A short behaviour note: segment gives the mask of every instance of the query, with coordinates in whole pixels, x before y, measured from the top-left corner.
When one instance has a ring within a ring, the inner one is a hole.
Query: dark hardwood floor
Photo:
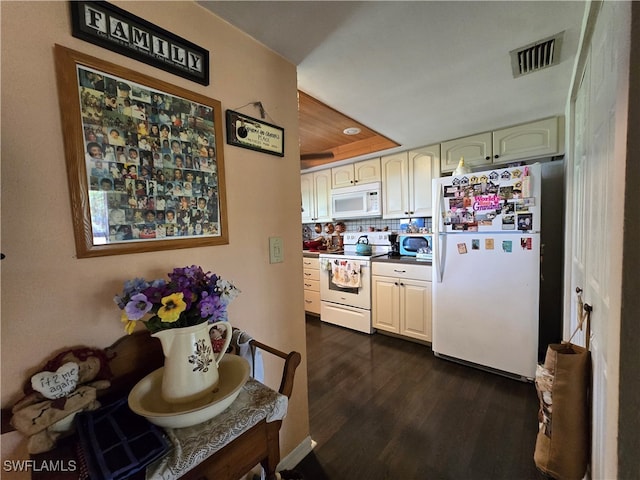
[[[537,425],[537,399],[534,385],[514,380],[435,357],[427,346],[379,334],[367,335],[323,323],[316,317],[307,315],[307,341],[310,423],[311,436],[318,446],[294,469],[308,480],[485,480],[540,480],[544,478],[536,469],[533,458]]]

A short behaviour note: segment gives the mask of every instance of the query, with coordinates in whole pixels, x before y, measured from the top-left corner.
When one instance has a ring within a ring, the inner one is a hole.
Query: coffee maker
[[[390,233],[388,236],[389,240],[391,244],[391,248],[388,254],[388,257],[391,258],[399,257],[401,256],[400,251],[398,240],[399,235],[395,233]]]

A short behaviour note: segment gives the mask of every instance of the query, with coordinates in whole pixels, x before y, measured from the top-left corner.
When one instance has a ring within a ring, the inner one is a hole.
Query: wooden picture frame
[[[221,102],[168,83],[56,44],[55,57],[64,144],[77,255],[80,258],[228,244]]]

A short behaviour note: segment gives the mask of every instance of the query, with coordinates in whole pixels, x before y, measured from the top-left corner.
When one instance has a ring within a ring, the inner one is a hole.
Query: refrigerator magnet
[[[486,238],[485,241],[485,250],[494,250],[494,239],[492,238]]]
[[[503,213],[502,220],[502,230],[515,230],[515,215],[511,214],[505,215]]]
[[[457,245],[458,253],[461,254],[466,254],[467,252],[467,250],[466,243],[458,243]]]
[[[444,186],[444,197],[456,197],[460,196],[459,188],[456,186]]]
[[[530,237],[522,237],[520,241],[521,243],[521,248],[524,250],[532,250],[532,238]]]
[[[532,213],[518,213],[517,218],[518,230],[524,231],[528,231],[532,229],[532,224],[533,226],[532,219]]]
[[[510,240],[503,240],[502,243],[502,248],[503,252],[507,253],[511,253],[512,251],[512,241]]]
[[[480,240],[478,239],[472,239],[472,250],[480,250]]]

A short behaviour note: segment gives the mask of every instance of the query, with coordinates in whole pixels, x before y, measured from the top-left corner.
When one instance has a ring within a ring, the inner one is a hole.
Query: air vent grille
[[[511,61],[514,78],[515,78],[544,69],[559,63],[560,55],[560,50],[563,32],[534,43],[511,51]]]

